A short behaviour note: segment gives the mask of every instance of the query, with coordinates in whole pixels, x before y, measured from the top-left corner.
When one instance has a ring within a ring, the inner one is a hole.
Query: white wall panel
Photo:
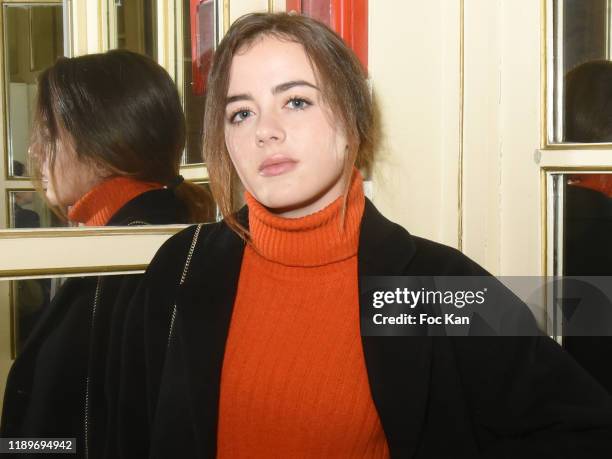
[[[462,244],[462,251],[492,272],[498,272],[500,263],[499,259],[501,198],[501,168],[502,140],[500,136],[501,81],[500,28],[502,21],[500,7],[501,0],[467,0],[464,7],[464,100],[463,149]]]
[[[428,1],[409,0],[402,2],[370,2],[370,71],[374,88],[383,116],[385,140],[380,159],[374,175],[374,201],[385,215],[406,227],[411,233],[442,241],[452,245],[457,245],[457,185],[459,106],[459,1]]]
[[[501,225],[501,255],[500,272],[506,275],[541,275],[542,243],[540,194],[540,170],[534,159],[534,152],[540,145],[540,121],[541,81],[540,74],[541,52],[541,2],[530,0],[517,0],[511,2],[501,1],[502,32],[501,49],[502,60],[501,75],[501,97],[502,175],[501,190],[502,202]]]
[[[248,13],[255,12],[268,12],[268,0],[230,0],[230,23],[232,23],[241,16]]]

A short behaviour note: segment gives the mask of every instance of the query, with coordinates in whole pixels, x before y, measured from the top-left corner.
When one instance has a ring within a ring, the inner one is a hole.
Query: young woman
[[[185,123],[177,90],[166,71],[148,58],[126,51],[111,52],[60,60],[42,74],[39,81],[36,114],[30,151],[35,178],[45,191],[47,200],[75,223],[98,226],[163,224],[205,221],[212,208],[205,192],[195,185],[184,182],[178,174],[180,160],[185,140]],[[114,415],[107,411],[107,406],[115,406],[116,385],[106,385],[116,374],[125,307],[140,276],[111,276],[107,277],[70,278],[60,289],[36,326],[10,371],[4,399],[1,433],[3,437],[53,437],[76,438],[77,457],[100,457],[104,451],[108,428],[112,428]]]
[[[337,35],[320,23],[301,16],[281,14],[252,14],[236,20],[218,47],[209,79],[204,126],[204,149],[214,193],[225,219],[216,225],[190,228],[170,239],[157,254],[129,311],[120,403],[120,446],[124,457],[189,458],[284,457],[416,457],[420,458],[531,457],[610,457],[612,424],[612,401],[551,339],[538,337],[498,339],[360,336],[360,276],[486,275],[485,271],[456,250],[413,236],[381,215],[364,196],[359,168],[371,164],[378,131],[366,77],[357,59]],[[245,188],[246,207],[234,214],[236,176]]]

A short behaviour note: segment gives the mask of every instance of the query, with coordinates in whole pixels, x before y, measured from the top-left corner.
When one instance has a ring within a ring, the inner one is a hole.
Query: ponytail
[[[183,181],[172,188],[175,195],[184,206],[186,210],[187,221],[195,223],[208,222],[215,221],[217,212],[215,202],[211,194],[208,189],[196,184],[189,182]]]

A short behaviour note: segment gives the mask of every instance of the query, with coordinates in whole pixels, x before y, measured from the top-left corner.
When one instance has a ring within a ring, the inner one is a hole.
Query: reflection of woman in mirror
[[[497,338],[368,337],[360,335],[359,276],[487,275],[485,270],[454,249],[413,236],[381,215],[364,195],[359,167],[370,166],[376,146],[377,123],[366,76],[356,56],[335,33],[321,23],[298,15],[252,14],[235,21],[217,49],[208,81],[203,143],[213,190],[225,221],[206,227],[192,227],[171,238],[159,251],[128,314],[126,363],[122,377],[121,446],[126,457],[145,457],[148,448],[155,457],[364,457],[369,458],[532,457],[535,450],[543,456],[601,457],[611,453],[612,401],[549,337]],[[237,176],[246,190],[246,207],[234,214],[234,183]]]
[[[564,276],[612,276],[612,172],[603,172],[594,174],[578,173],[569,175],[565,192],[564,227],[564,255],[563,260]],[[612,61],[593,61],[581,65],[569,72],[565,80],[565,106],[564,129],[566,142],[585,143],[612,143]],[[563,342],[565,348],[612,394],[612,337],[566,336]],[[589,313],[592,323],[601,323],[607,312],[593,308]],[[611,324],[607,323],[605,328],[610,329]]]
[[[41,74],[30,153],[35,177],[46,191],[48,201],[65,213],[70,221],[90,226],[104,226],[185,223],[207,220],[212,209],[207,192],[195,185],[186,182],[177,174],[185,139],[185,124],[178,92],[166,71],[147,57],[125,51],[111,52],[60,60]],[[89,451],[90,457],[102,450],[110,417],[105,404],[116,395],[106,384],[116,370],[124,310],[140,276],[113,276],[92,278],[72,278],[65,283],[48,306],[11,369],[5,394],[1,432],[3,437],[57,437],[76,438],[79,458]]]
[[[61,60],[42,74],[39,84],[39,102],[31,149],[35,175],[46,189],[46,196],[52,204],[67,212],[70,221],[90,225],[133,225],[141,215],[148,224],[179,223],[189,221],[203,221],[209,217],[210,207],[203,189],[182,180],[178,173],[185,135],[184,121],[176,88],[164,69],[146,57],[126,51],[113,51],[108,53]]]

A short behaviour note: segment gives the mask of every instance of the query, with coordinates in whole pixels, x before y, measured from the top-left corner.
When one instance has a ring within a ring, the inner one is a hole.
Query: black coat
[[[549,458],[612,458],[612,399],[553,341],[546,337],[494,338],[396,337],[361,337],[372,396],[393,458],[511,458],[526,457]],[[203,226],[184,283],[178,287],[196,227],[184,230],[165,243],[152,262],[128,313],[118,420],[121,457],[190,458],[215,458],[221,371],[245,243],[223,223]],[[411,235],[382,216],[367,200],[361,227],[358,255],[358,275],[484,275],[483,269],[456,250]],[[246,223],[245,210],[240,217]]]
[[[117,394],[117,375],[124,317],[130,300],[142,275],[117,275],[114,276],[70,278],[64,283],[42,315],[12,367],[7,380],[2,416],[1,437],[53,437],[76,438],[77,457],[85,457],[85,430],[87,434],[88,458],[102,457],[106,446],[106,440],[112,433]],[[130,201],[114,214],[108,225],[185,223],[185,210],[172,191],[161,189],[143,193]]]

